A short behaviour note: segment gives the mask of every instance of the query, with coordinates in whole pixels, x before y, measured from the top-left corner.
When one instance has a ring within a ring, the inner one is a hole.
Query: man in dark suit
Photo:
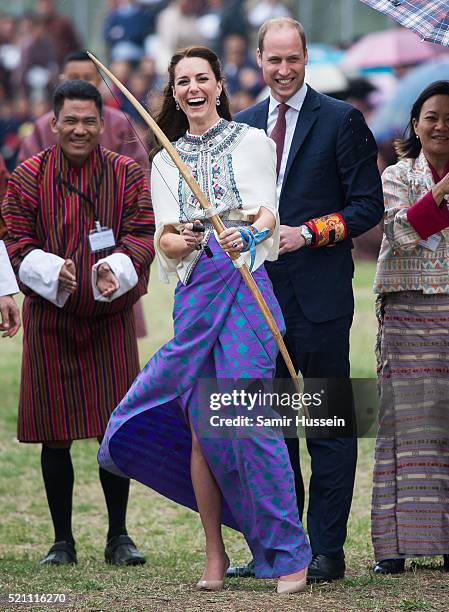
[[[280,221],[280,248],[278,261],[265,264],[286,321],[286,343],[296,368],[308,379],[326,379],[334,392],[327,405],[328,414],[352,415],[352,398],[350,390],[349,335],[354,309],[352,282],[354,268],[351,253],[352,239],[379,223],[383,213],[383,200],[380,178],[376,164],[377,150],[373,137],[360,112],[348,104],[318,93],[304,83],[307,52],[304,29],[297,21],[286,17],[269,20],[260,29],[257,59],[271,93],[267,99],[239,113],[236,120],[264,130],[275,140],[278,154],[278,186]],[[357,454],[357,443],[354,429],[349,435],[307,431],[307,445],[311,460],[312,473],[309,488],[308,529],[313,555],[309,571],[309,581],[324,581],[344,577],[345,565],[343,548],[352,497]],[[299,461],[299,442],[297,436],[285,439],[294,471],[300,518],[304,507],[304,490]],[[227,576],[251,576],[252,565],[230,568]],[[283,362],[278,360],[277,378],[289,378]]]

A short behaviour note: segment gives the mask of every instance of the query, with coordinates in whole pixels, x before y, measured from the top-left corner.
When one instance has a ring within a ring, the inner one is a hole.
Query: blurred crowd
[[[194,44],[204,44],[214,49],[222,59],[228,89],[231,95],[233,113],[253,103],[264,86],[254,55],[256,33],[262,22],[272,16],[289,15],[288,1],[266,0],[261,2],[238,0],[109,0],[103,26],[103,35],[111,69],[153,113],[157,111],[166,76],[168,60],[177,48]],[[52,92],[58,82],[65,56],[84,47],[88,44],[69,17],[61,13],[55,0],[36,0],[33,10],[16,17],[6,12],[0,13],[0,151],[9,170],[15,169],[22,140],[31,133],[36,120],[50,109]],[[139,128],[140,117],[126,99],[108,83],[103,82],[104,103],[127,113]]]

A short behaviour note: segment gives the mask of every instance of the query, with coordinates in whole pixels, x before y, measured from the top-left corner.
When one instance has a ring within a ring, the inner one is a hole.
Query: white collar
[[[305,82],[301,87],[286,103],[290,107],[298,111],[300,111],[303,103],[306,96],[308,87]],[[279,101],[274,98],[270,91],[269,102],[269,114],[271,114],[278,106],[280,104]]]

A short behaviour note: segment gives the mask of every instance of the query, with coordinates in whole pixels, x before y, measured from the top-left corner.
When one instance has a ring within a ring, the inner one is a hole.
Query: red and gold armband
[[[345,239],[348,236],[346,224],[341,214],[337,213],[334,213],[313,219],[304,223],[312,232],[314,236],[311,246],[314,247],[319,247],[330,246]]]

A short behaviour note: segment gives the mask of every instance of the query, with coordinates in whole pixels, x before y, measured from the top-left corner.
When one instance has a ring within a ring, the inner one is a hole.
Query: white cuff
[[[137,285],[138,281],[138,277],[133,264],[129,256],[123,253],[115,253],[99,260],[92,268],[92,287],[95,301],[107,302],[111,302],[127,292]],[[97,287],[97,268],[103,263],[107,263],[116,277],[119,283],[119,288],[110,297],[103,297]]]
[[[33,249],[24,259],[19,269],[19,277],[21,281],[35,292],[55,305],[59,307],[63,307],[70,294],[68,291],[59,288],[59,275],[62,267],[65,261],[64,259],[52,253],[46,252],[40,249]]]
[[[13,270],[11,265],[9,259],[4,242],[0,240],[0,297],[13,294],[19,292],[19,290]]]

